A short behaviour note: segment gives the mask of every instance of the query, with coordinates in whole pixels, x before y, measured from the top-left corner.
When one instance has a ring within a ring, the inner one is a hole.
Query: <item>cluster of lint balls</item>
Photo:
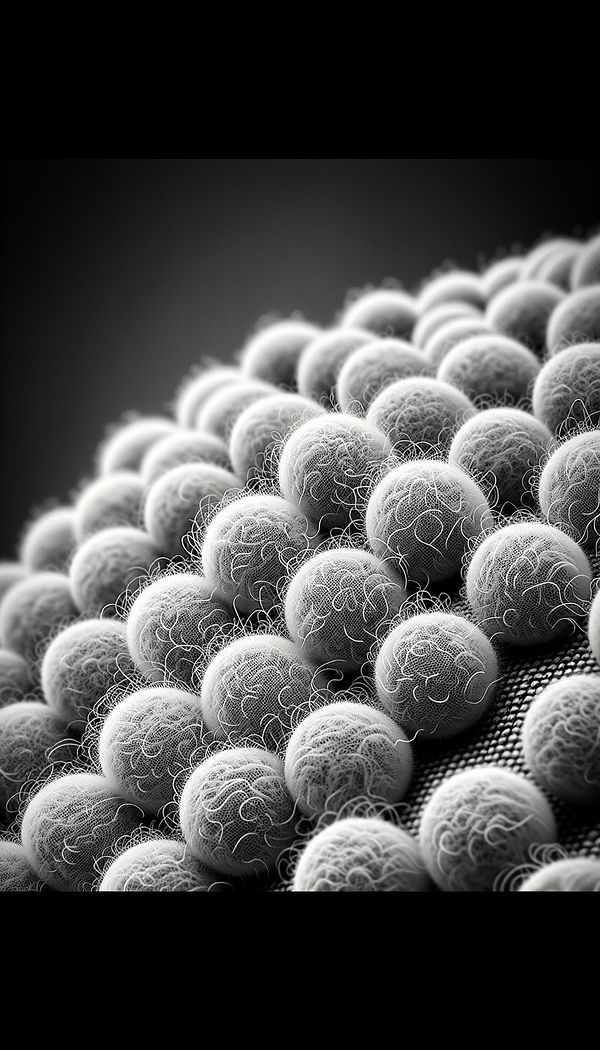
[[[424,765],[432,739],[449,748],[493,708],[505,652],[582,637],[600,663],[600,599],[597,571],[600,549],[600,236],[546,239],[527,252],[505,256],[474,273],[446,265],[410,294],[393,281],[352,293],[330,327],[322,328],[299,316],[263,319],[229,366],[207,358],[181,384],[165,416],[128,415],[108,431],[98,450],[94,476],[78,485],[69,505],[46,507],[24,528],[17,559],[0,565],[0,889],[4,891],[405,891],[600,890],[600,858],[567,856],[547,862],[558,836],[553,799],[589,806],[600,804],[600,673],[566,674],[538,692],[521,725],[525,774],[486,763],[449,775],[429,794],[416,836],[408,833],[399,817],[413,778],[414,744]],[[464,616],[456,614],[443,586],[462,588]]]

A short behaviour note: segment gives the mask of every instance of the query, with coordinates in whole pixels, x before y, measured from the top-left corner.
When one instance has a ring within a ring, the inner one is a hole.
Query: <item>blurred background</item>
[[[4,160],[1,169],[1,303],[2,401],[0,558],[12,558],[21,529],[33,509],[51,498],[63,502],[80,479],[93,473],[94,452],[107,426],[130,408],[150,413],[164,412],[184,374],[206,354],[226,361],[239,350],[261,316],[299,311],[315,323],[330,324],[349,290],[394,277],[410,290],[447,260],[471,270],[511,250],[527,249],[544,234],[587,235],[600,223],[600,159],[591,159],[147,160]]]

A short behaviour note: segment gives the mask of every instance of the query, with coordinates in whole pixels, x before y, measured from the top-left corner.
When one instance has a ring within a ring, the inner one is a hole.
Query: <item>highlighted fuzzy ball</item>
[[[182,832],[191,852],[204,864],[227,876],[251,876],[266,874],[274,868],[279,856],[291,843],[295,834],[294,804],[286,788],[281,760],[270,752],[256,748],[233,748],[208,758],[192,773],[183,790],[180,803],[180,817]]]
[[[412,341],[414,345],[423,350],[438,329],[451,320],[467,317],[476,318],[482,321],[483,317],[480,309],[469,303],[462,301],[453,301],[451,302],[444,302],[424,312],[417,322],[412,335]]]
[[[276,386],[294,389],[296,384],[296,372],[298,361],[305,347],[320,334],[320,329],[308,322],[296,320],[274,322],[258,331],[245,346],[241,360],[241,370],[245,375],[264,380]]]
[[[41,515],[29,525],[21,544],[20,553],[21,559],[26,569],[33,572],[54,570],[60,572],[65,572],[76,544],[75,527],[75,513],[73,507],[54,507]]]
[[[576,435],[559,446],[548,459],[539,479],[538,495],[540,508],[549,523],[562,528],[583,547],[596,555],[600,554],[600,431],[596,430]]]
[[[600,234],[588,242],[575,261],[571,275],[571,288],[576,289],[595,284],[600,284]]]
[[[591,567],[582,549],[559,529],[537,522],[510,524],[492,533],[484,539],[471,558],[466,577],[466,592],[472,610],[482,630],[493,640],[517,646],[534,645],[554,641],[574,631],[588,607],[591,582]]]
[[[535,872],[518,888],[520,892],[600,892],[600,860],[582,857],[570,857],[546,865]]]
[[[589,342],[600,343],[600,283],[599,285],[583,288],[571,293],[554,310],[548,322],[546,342],[549,353],[554,355],[575,344]]]
[[[251,495],[235,500],[217,513],[206,530],[202,547],[202,565],[204,574],[209,583],[223,594],[225,598],[244,614],[261,609],[268,612],[280,606],[287,581],[317,541],[316,529],[301,510],[291,503],[277,496],[265,495]]]
[[[279,483],[278,479],[279,461],[285,440],[302,423],[324,414],[325,409],[301,395],[290,393],[280,393],[275,396],[265,398],[244,410],[236,422],[231,434],[230,443],[231,460],[236,474],[242,483],[258,487],[262,491],[270,491],[274,494],[279,494]]]
[[[113,614],[119,598],[126,590],[131,591],[137,589],[153,563],[162,554],[145,532],[139,529],[127,527],[115,527],[104,529],[88,538],[78,549],[71,563],[69,577],[74,601],[79,610],[89,616],[98,616],[104,609]]]
[[[0,649],[0,708],[22,700],[33,687],[34,683],[30,668],[27,662],[23,657],[8,649]]]
[[[546,343],[546,331],[550,317],[557,306],[565,297],[563,292],[555,286],[542,281],[530,280],[520,280],[501,291],[489,302],[484,319],[498,332],[519,342],[538,355],[543,355]]]
[[[145,486],[137,471],[114,471],[108,476],[99,478],[86,487],[77,501],[75,512],[75,533],[79,544],[89,537],[103,529],[117,527],[137,527],[140,523]]]
[[[127,620],[127,640],[131,657],[146,679],[153,682],[198,688],[204,668],[216,651],[227,642],[233,627],[231,610],[209,582],[195,573],[178,573],[155,580],[141,590],[130,608]]]
[[[342,548],[323,551],[304,563],[291,581],[285,597],[285,617],[288,630],[303,657],[313,665],[329,664],[345,672],[359,668],[368,660],[372,649],[386,634],[406,597],[406,591],[385,565],[370,553],[359,549]]]
[[[176,421],[182,427],[193,428],[197,417],[202,407],[213,393],[235,381],[240,381],[241,373],[239,369],[235,367],[214,365],[207,367],[200,372],[189,375],[183,382],[175,397],[175,404],[174,408]]]
[[[140,809],[117,796],[103,777],[85,773],[78,773],[57,778],[44,786],[29,803],[24,813],[21,830],[22,844],[29,862],[40,879],[52,889],[65,892],[73,891],[81,892],[94,890],[110,859],[110,852],[121,839],[132,834],[139,824],[142,815]]]
[[[335,393],[338,376],[345,362],[356,349],[373,341],[373,333],[362,329],[347,327],[337,327],[324,332],[308,344],[300,356],[297,369],[297,384],[299,393],[328,409],[338,407]]]
[[[538,279],[555,285],[565,291],[569,291],[571,287],[571,277],[574,265],[582,251],[582,245],[579,241],[565,246],[554,252],[539,266]]]
[[[346,306],[341,324],[348,327],[368,330],[384,338],[406,339],[410,337],[418,316],[416,302],[412,296],[400,290],[391,288],[383,288],[364,292]]]
[[[101,729],[98,744],[99,759],[105,778],[119,795],[142,808],[147,813],[157,813],[174,800],[190,772],[205,759],[208,736],[203,722],[199,697],[187,691],[163,686],[154,686],[138,690],[121,700],[108,715]]]
[[[453,270],[441,274],[428,281],[421,291],[418,298],[418,310],[422,314],[443,303],[460,301],[465,303],[469,303],[478,308],[483,308],[485,304],[485,295],[480,275],[468,271]]]
[[[471,727],[487,712],[494,698],[498,676],[498,663],[493,647],[480,629],[462,617],[452,614],[432,612],[411,617],[392,630],[381,646],[375,665],[375,680],[377,695],[382,705],[411,738],[421,734],[423,738],[449,738]]]
[[[441,325],[426,343],[424,351],[433,369],[437,370],[442,361],[453,348],[464,340],[475,336],[488,334],[492,329],[480,318],[467,316],[456,318]]]
[[[182,430],[158,441],[146,454],[141,465],[141,476],[145,485],[150,486],[160,477],[173,468],[187,464],[205,463],[231,471],[231,464],[227,448],[222,440],[211,434],[201,432]]]
[[[63,574],[55,572],[39,572],[27,577],[12,587],[5,596],[0,609],[0,638],[3,646],[16,652],[32,665],[36,664],[53,635],[77,617],[78,611],[73,599],[69,578]]]
[[[139,469],[144,456],[150,447],[160,439],[175,431],[175,424],[169,419],[162,417],[141,417],[128,421],[114,430],[99,449],[98,462],[99,474],[105,475],[120,471],[134,471]]]
[[[273,385],[257,379],[247,379],[243,378],[213,392],[200,409],[196,417],[195,426],[197,430],[208,432],[227,444],[236,421],[246,408],[265,397],[273,396],[277,391]]]
[[[317,522],[319,529],[358,527],[364,522],[364,514],[369,496],[378,478],[390,466],[392,445],[385,435],[369,423],[346,414],[332,413],[304,423],[286,441],[279,463],[279,480],[282,493],[288,500],[297,505],[304,514]]]
[[[571,238],[550,238],[535,246],[526,256],[523,261],[520,273],[520,279],[525,281],[536,280],[548,280],[544,275],[546,269],[556,258],[561,256],[566,251],[580,251],[581,243]]]
[[[44,696],[49,707],[66,722],[84,721],[113,685],[123,684],[134,676],[134,666],[128,651],[125,625],[111,619],[92,619],[73,624],[61,631],[52,641],[45,652],[41,668],[41,680]]]
[[[590,648],[600,666],[600,591],[598,591],[592,603],[588,624],[588,637]]]
[[[600,343],[585,343],[564,350],[546,362],[537,376],[532,392],[532,404],[534,415],[552,431],[564,435],[576,430],[582,425],[599,428],[600,424]]]
[[[14,584],[23,580],[29,575],[29,571],[19,562],[4,561],[0,563],[0,604],[5,595]]]
[[[202,864],[194,857],[184,843],[168,839],[155,838],[131,846],[116,858],[107,869],[98,888],[100,892],[205,892],[223,890],[227,885],[222,878]]]
[[[502,335],[491,334],[470,337],[455,346],[442,361],[437,373],[438,379],[456,386],[475,402],[500,401],[504,403],[515,403],[528,397],[540,367],[539,361],[533,353],[515,340]]]
[[[392,443],[394,454],[402,458],[445,456],[455,433],[465,421],[475,415],[476,410],[469,398],[454,386],[432,378],[409,378],[390,384],[373,402],[367,414],[367,422],[380,430]]]
[[[484,292],[488,301],[492,299],[499,292],[519,279],[523,260],[523,256],[510,256],[498,260],[490,265],[481,276],[481,281]]]
[[[0,840],[0,892],[39,892],[42,888],[42,884],[29,862],[21,844],[8,840]]]
[[[392,565],[402,577],[426,584],[451,578],[459,573],[469,541],[493,524],[491,510],[483,493],[473,480],[457,467],[434,460],[417,460],[405,463],[388,473],[373,491],[366,513],[366,529],[369,542],[376,556]]]
[[[523,750],[526,763],[540,785],[557,797],[573,803],[600,803],[600,675],[581,674],[571,676],[552,682],[538,694],[527,711],[522,731]]]
[[[183,540],[191,530],[202,529],[227,492],[240,489],[238,479],[227,470],[207,463],[189,463],[172,468],[158,478],[149,489],[144,506],[144,526],[150,538],[157,548],[171,558],[188,552]]]
[[[339,373],[336,388],[337,401],[343,411],[358,415],[364,415],[370,405],[380,392],[392,382],[411,376],[432,374],[432,368],[422,352],[414,348],[411,344],[398,339],[380,339],[361,346],[347,358]]]
[[[274,634],[258,634],[234,640],[212,659],[203,676],[200,695],[203,716],[206,727],[217,736],[234,742],[244,740],[277,752],[284,748],[297,722],[321,702],[325,693],[321,676],[303,660],[297,647],[286,639]]]
[[[32,701],[25,701],[6,706],[0,710],[0,805],[4,805],[27,781],[35,780],[52,760],[51,751],[58,752],[57,745],[67,737],[65,721],[43,703]]]
[[[477,483],[495,509],[504,514],[509,514],[524,506],[534,508],[537,502],[533,489],[534,477],[553,444],[552,435],[545,425],[524,411],[511,408],[483,410],[465,423],[456,434],[449,449],[448,461],[472,477]]]
[[[495,890],[506,872],[529,860],[532,846],[555,841],[557,830],[551,807],[537,787],[518,774],[495,766],[482,766],[451,775],[434,791],[423,812],[419,830],[419,841],[427,870],[438,887],[446,892],[474,892]]]
[[[404,830],[380,818],[350,818],[339,820],[321,830],[311,838],[303,849],[294,872],[292,890],[298,892],[420,892],[430,890],[430,881],[421,856],[418,842]]]
[[[366,798],[396,805],[406,793],[413,771],[412,748],[404,732],[385,713],[365,704],[341,701],[323,707],[307,716],[294,731],[287,745],[285,760],[285,782],[301,813],[310,816],[338,812],[349,802]]]

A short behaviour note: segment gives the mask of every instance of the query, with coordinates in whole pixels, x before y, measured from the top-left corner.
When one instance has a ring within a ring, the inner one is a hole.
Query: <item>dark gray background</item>
[[[410,288],[448,258],[470,269],[499,250],[533,243],[542,233],[584,233],[600,221],[600,163],[599,159],[478,160],[390,159],[358,160],[28,160],[5,160],[1,173],[1,291],[2,401],[0,557],[12,557],[20,528],[34,506],[53,496],[63,501],[80,478],[90,474],[94,451],[106,425],[129,408],[156,413],[166,406],[182,376],[203,353],[229,359],[263,313],[300,310],[317,323],[330,323],[348,289],[394,276]]]

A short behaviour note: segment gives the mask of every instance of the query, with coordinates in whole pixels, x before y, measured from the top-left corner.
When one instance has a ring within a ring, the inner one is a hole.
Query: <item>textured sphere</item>
[[[577,345],[563,351],[547,361],[539,372],[533,388],[532,403],[534,415],[552,431],[562,435],[574,431],[581,425],[600,427],[600,342]]]
[[[176,395],[174,408],[176,421],[182,427],[193,428],[200,409],[214,392],[241,378],[241,371],[236,367],[215,365],[206,368],[185,378]]]
[[[570,290],[572,270],[574,265],[582,251],[582,246],[580,242],[574,242],[570,245],[565,245],[549,255],[539,267],[538,278],[548,283],[553,284],[566,291]]]
[[[123,837],[131,835],[138,825],[142,815],[140,810],[116,795],[103,777],[85,773],[79,773],[57,778],[41,789],[29,803],[23,817],[21,833],[23,846],[28,860],[36,873],[52,890],[78,892],[94,890],[110,859],[110,852]]]
[[[514,340],[502,335],[491,334],[470,337],[455,346],[442,361],[437,373],[438,379],[456,386],[473,400],[516,402],[528,396],[540,368],[540,362],[533,353]]]
[[[538,694],[528,709],[523,725],[522,739],[525,762],[540,785],[553,795],[573,803],[600,803],[600,749],[598,745],[600,738],[600,674],[578,674],[553,681]]]
[[[75,618],[78,611],[74,603],[69,578],[58,572],[40,572],[31,575],[13,586],[5,596],[0,609],[0,638],[3,647],[13,650],[31,664],[36,663],[50,639],[57,631]]]
[[[0,892],[37,892],[41,890],[42,884],[29,862],[21,844],[7,840],[0,840]]]
[[[183,429],[156,442],[144,457],[140,468],[142,479],[145,485],[149,486],[168,471],[176,467],[186,464],[206,463],[227,470],[232,470],[227,448],[222,440],[211,434]]]
[[[575,542],[557,528],[537,522],[510,524],[492,533],[479,545],[470,562],[466,577],[466,591],[471,608],[482,630],[493,640],[517,646],[535,645],[556,640],[573,631],[586,609],[590,598],[591,569],[585,554]]]
[[[438,887],[446,892],[467,892],[490,891],[496,889],[503,874],[530,859],[532,846],[555,841],[557,830],[551,807],[537,787],[520,775],[495,766],[482,766],[462,771],[447,778],[432,794],[423,812],[419,830],[419,841],[427,870]]]
[[[411,617],[393,629],[383,642],[375,664],[375,680],[377,695],[382,705],[411,738],[449,738],[471,727],[487,712],[494,698],[498,676],[498,663],[493,647],[481,630],[461,616],[431,611]]]
[[[294,872],[292,890],[298,892],[418,892],[430,889],[430,881],[421,856],[418,842],[404,830],[382,819],[351,817],[339,820],[315,834],[304,847]]]
[[[574,857],[556,861],[544,866],[529,876],[525,882],[519,887],[519,891],[532,892],[600,892],[600,860],[582,857]]]
[[[469,398],[454,386],[436,379],[416,377],[397,381],[385,388],[373,402],[367,414],[367,422],[378,428],[392,443],[394,453],[401,458],[442,456],[446,454],[455,433],[465,421],[475,415],[476,410]]]
[[[348,305],[343,314],[342,325],[349,327],[368,330],[384,338],[406,339],[410,337],[417,319],[417,306],[413,297],[402,291],[390,288],[373,290],[362,294]]]
[[[279,479],[282,494],[319,525],[319,529],[344,528],[350,525],[359,525],[363,522],[367,500],[378,477],[390,464],[391,444],[384,434],[367,422],[345,414],[331,413],[303,424],[288,438],[281,455],[279,467]]]
[[[552,445],[552,435],[545,425],[526,412],[512,408],[499,408],[482,411],[464,423],[453,439],[448,456],[449,463],[461,469],[475,480],[494,508],[507,515],[524,506],[535,508],[536,498],[533,492],[534,476]]]
[[[268,611],[281,605],[283,591],[289,578],[317,540],[315,527],[295,505],[277,496],[265,495],[250,495],[234,501],[219,511],[211,521],[206,531],[202,548],[202,564],[204,575],[211,585],[219,590],[242,614],[261,609]]]
[[[79,544],[100,530],[115,527],[137,527],[140,523],[145,486],[138,473],[133,471],[115,471],[94,481],[85,488],[77,502],[75,512],[75,533]]]
[[[376,487],[369,501],[366,518],[367,536],[372,549],[378,557],[392,565],[402,577],[426,583],[448,579],[459,573],[469,541],[492,524],[492,514],[484,494],[472,479],[456,467],[436,460],[418,460],[405,463],[388,473]]]
[[[125,527],[114,527],[104,529],[88,538],[78,549],[71,563],[69,575],[74,601],[79,610],[89,616],[97,616],[104,610],[113,611],[118,598],[127,589],[136,590],[152,564],[161,554],[147,534],[140,529]]]
[[[19,562],[4,561],[0,563],[0,604],[5,595],[13,585],[25,579],[29,574],[28,570]]]
[[[488,300],[492,299],[499,291],[512,284],[519,278],[523,259],[521,256],[511,256],[501,259],[491,264],[481,276],[481,281],[484,292]]]
[[[67,722],[86,720],[95,706],[113,685],[122,684],[131,679],[134,673],[134,667],[128,651],[125,625],[111,619],[92,619],[76,623],[62,630],[52,641],[45,652],[41,668],[41,679],[44,696],[50,709]]]
[[[279,494],[278,469],[281,454],[286,438],[304,422],[324,414],[325,408],[300,395],[282,392],[272,397],[267,397],[250,406],[238,417],[230,438],[230,450],[233,469],[241,482],[258,486],[261,490]]]
[[[6,804],[7,800],[18,791],[23,784],[38,777],[51,760],[50,754],[66,736],[65,721],[43,703],[32,701],[25,701],[5,706],[0,711],[0,804]]]
[[[571,274],[571,288],[578,289],[587,286],[600,283],[600,234],[588,242],[576,259]]]
[[[337,400],[343,412],[349,412],[358,415],[364,415],[373,401],[384,388],[395,381],[411,376],[432,374],[432,369],[423,353],[404,341],[392,338],[375,340],[360,347],[347,358],[339,373],[336,388]]]
[[[562,528],[587,550],[598,555],[600,551],[600,430],[596,430],[576,435],[563,443],[550,456],[540,476],[538,494],[541,511],[549,523]]]
[[[75,513],[73,508],[64,506],[51,509],[37,518],[28,528],[22,541],[20,553],[23,564],[30,572],[55,570],[59,572],[65,571],[76,543],[75,532]]]
[[[318,690],[321,685],[321,676],[308,665],[293,642],[274,634],[257,634],[239,638],[231,642],[215,656],[205,670],[200,693],[203,718],[207,728],[217,736],[234,742],[249,741],[277,753],[285,746],[295,724],[319,702]]]
[[[299,393],[328,409],[338,407],[336,399],[336,383],[342,367],[350,355],[361,346],[373,341],[373,333],[362,329],[347,327],[337,327],[324,332],[309,343],[300,356],[297,369],[297,384]]]
[[[305,562],[292,579],[285,596],[285,616],[287,628],[303,657],[312,665],[331,664],[343,671],[355,670],[368,660],[371,650],[386,633],[406,597],[406,591],[384,564],[371,554],[360,549],[342,548],[320,552]]]
[[[98,741],[98,752],[103,773],[109,783],[120,796],[138,805],[147,813],[154,814],[173,801],[178,788],[182,787],[190,772],[205,759],[207,734],[203,721],[199,696],[184,690],[161,686],[139,689],[123,699],[114,707],[103,724]]]
[[[480,275],[467,271],[453,270],[435,277],[427,282],[419,294],[418,301],[419,312],[422,314],[443,303],[459,301],[469,303],[478,308],[484,308],[486,298]]]
[[[185,550],[182,540],[192,530],[202,529],[226,493],[240,488],[238,479],[226,469],[206,463],[189,463],[172,468],[158,478],[149,489],[144,506],[144,526],[150,538],[157,548],[170,557],[181,556]]]
[[[588,624],[588,639],[590,647],[599,665],[600,665],[600,591],[598,591],[592,603]]]
[[[130,608],[127,621],[127,639],[130,653],[137,667],[149,681],[198,688],[204,667],[220,646],[226,644],[233,627],[231,611],[210,583],[195,573],[178,573],[155,580],[141,590]]]
[[[307,716],[294,731],[287,745],[285,760],[285,782],[300,811],[308,816],[337,812],[354,800],[367,798],[393,804],[399,802],[406,792],[413,772],[412,748],[403,731],[385,713],[365,704],[342,701],[325,706]]]
[[[480,317],[463,316],[450,320],[439,327],[427,342],[424,351],[432,367],[436,371],[443,360],[454,347],[466,339],[478,335],[484,335],[492,330]]]
[[[600,284],[583,288],[572,293],[562,300],[552,313],[548,322],[546,342],[549,353],[555,355],[571,345],[588,342],[600,343]]]
[[[460,301],[444,302],[423,313],[417,322],[412,334],[412,341],[414,345],[423,350],[428,342],[440,327],[452,319],[467,317],[484,320],[480,309],[469,303]]]
[[[100,892],[205,892],[224,889],[226,885],[221,877],[199,862],[191,853],[184,843],[168,839],[151,839],[129,847],[113,861],[107,869],[98,888]]]
[[[197,430],[209,433],[217,437],[227,445],[232,431],[238,418],[246,408],[265,397],[273,396],[277,391],[273,385],[258,379],[243,378],[218,389],[208,397],[196,416],[195,425]]]
[[[273,323],[260,330],[249,340],[243,351],[241,363],[242,372],[246,375],[267,381],[276,386],[294,389],[296,384],[296,371],[299,358],[305,347],[320,334],[320,329],[306,321],[288,320]]]
[[[273,869],[281,852],[289,846],[295,835],[294,805],[285,786],[282,761],[270,752],[257,748],[233,748],[208,758],[192,773],[183,790],[180,803],[180,819],[182,831],[190,850],[202,863],[227,876],[262,875]]]
[[[564,293],[555,286],[541,281],[531,280],[521,280],[500,291],[488,304],[485,316],[487,322],[500,333],[521,343],[536,354],[542,355],[546,344],[546,332],[549,319],[555,308],[564,298]]]
[[[8,649],[0,649],[0,708],[12,703],[20,701],[33,687],[34,683],[29,665],[23,657]]]
[[[114,430],[99,449],[98,460],[99,474],[104,475],[119,471],[134,471],[138,469],[146,452],[158,440],[175,431],[175,424],[169,419],[162,417],[141,417],[128,422]]]
[[[559,257],[566,251],[578,251],[581,247],[581,243],[571,238],[550,238],[537,245],[527,254],[523,260],[520,272],[521,281],[542,280],[548,279],[543,274],[551,263]]]

